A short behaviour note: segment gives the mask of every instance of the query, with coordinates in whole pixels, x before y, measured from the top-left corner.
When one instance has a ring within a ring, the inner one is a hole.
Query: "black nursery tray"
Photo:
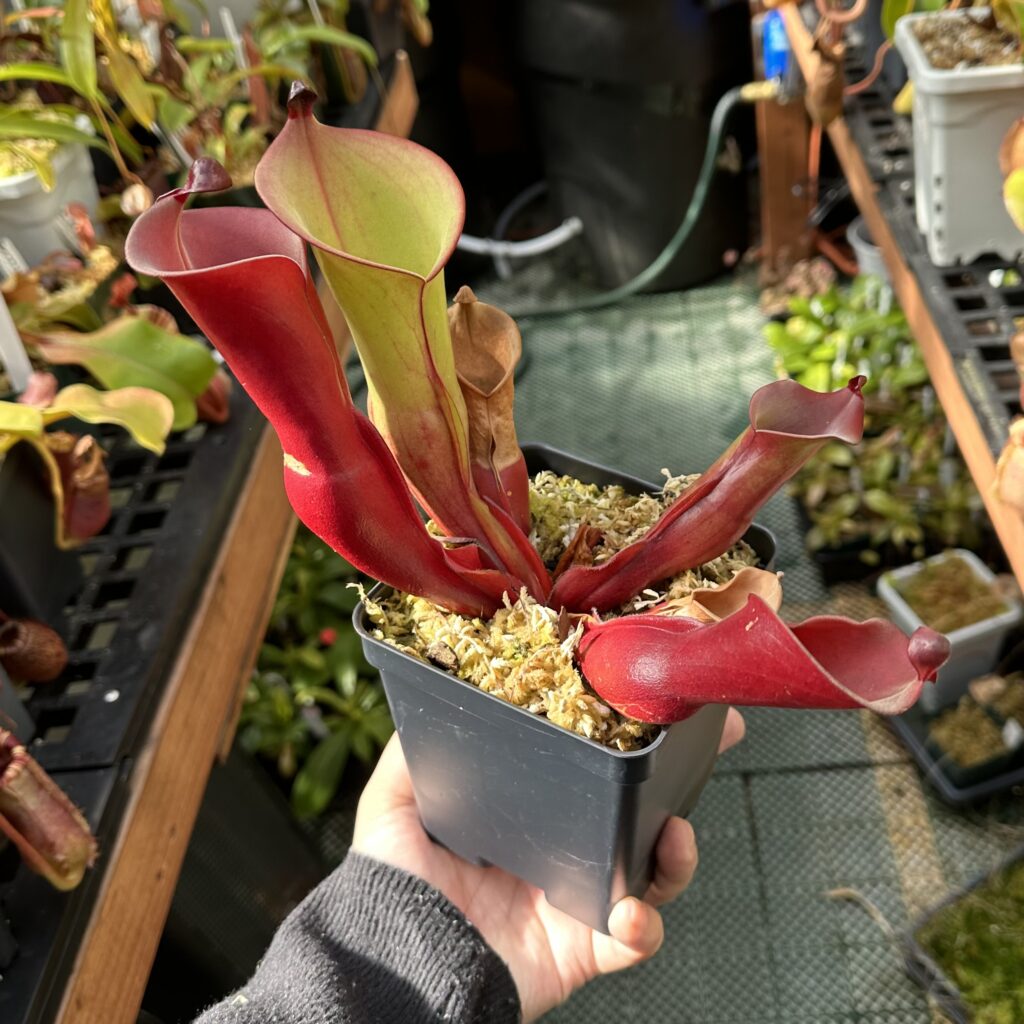
[[[127,795],[131,761],[125,761],[122,766],[52,774],[57,783],[84,813],[100,843],[100,861],[73,893],[61,893],[23,866],[12,845],[0,850],[0,1020],[7,1024],[46,1024],[55,1019],[63,994],[64,982],[72,968],[77,948],[102,880],[102,859],[109,849]]]
[[[160,458],[134,445],[123,432],[105,435],[114,512],[105,532],[80,549],[87,577],[78,593],[70,596],[63,622],[55,624],[69,645],[69,666],[56,682],[29,690],[28,708],[36,722],[37,736],[32,753],[48,771],[112,766],[135,751],[172,662],[247,473],[265,421],[240,388],[234,388],[230,421],[220,426],[201,424],[171,438]]]
[[[934,757],[926,742],[928,717],[919,709],[915,707],[902,715],[889,719],[890,725],[906,746],[927,780],[932,785],[943,800],[954,807],[961,807],[993,796],[1019,785],[1024,785],[1024,764],[969,785],[958,785],[941,761]]]
[[[0,1020],[5,1024],[42,1024],[53,1019],[102,878],[105,861],[121,819],[132,766],[181,646],[265,427],[265,420],[240,388],[234,388],[229,422],[217,426],[200,424],[170,439],[163,457],[139,449],[122,433],[105,433],[114,514],[104,533],[80,549],[85,571],[85,583],[69,598],[62,621],[54,623],[69,644],[69,666],[57,681],[23,692],[38,731],[30,751],[85,813],[100,840],[100,859],[78,889],[61,894],[20,865],[12,848],[0,849]],[[3,964],[13,936],[15,958]]]
[[[905,965],[908,975],[926,991],[932,1001],[953,1024],[972,1024],[971,1012],[965,1004],[958,989],[941,968],[928,954],[915,937],[937,914],[987,882],[995,876],[1011,867],[1024,857],[1024,846],[991,871],[977,878],[967,886],[957,891],[927,911],[912,924],[903,935],[903,948]]]

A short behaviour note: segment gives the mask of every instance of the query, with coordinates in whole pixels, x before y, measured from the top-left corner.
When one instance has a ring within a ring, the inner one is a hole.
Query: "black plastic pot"
[[[1024,784],[1024,768],[1019,755],[998,766],[1000,770],[983,778],[982,772],[972,778],[951,770],[949,758],[937,755],[928,742],[928,716],[917,706],[901,715],[888,719],[889,724],[915,760],[924,777],[944,801],[954,807],[961,807],[986,799]]]
[[[35,724],[14,688],[4,668],[0,665],[0,729],[4,729],[14,733],[22,743],[29,743],[35,736]]]
[[[971,1024],[973,1018],[970,1010],[964,1003],[959,989],[918,942],[917,935],[937,914],[987,882],[995,876],[1011,867],[1024,857],[1024,848],[1021,848],[991,872],[977,878],[967,886],[955,892],[919,917],[903,935],[904,960],[908,975],[924,989],[932,1003],[954,1024]]]
[[[360,603],[353,616],[368,661],[378,668],[409,767],[423,825],[434,840],[473,863],[497,865],[543,890],[550,904],[605,933],[612,905],[627,895],[642,896],[652,877],[652,850],[667,817],[692,811],[713,767],[727,708],[708,705],[689,719],[662,730],[646,749],[623,753],[571,732],[371,637],[372,627]],[[651,484],[541,445],[523,447],[531,474],[546,469],[602,485],[617,483],[636,493],[656,490]],[[774,538],[765,530],[754,525],[745,537],[767,566],[774,560]]]
[[[954,787],[960,790],[966,790],[1002,776],[1014,769],[1017,758],[1015,751],[1005,751],[987,759],[983,762],[967,766],[960,765],[935,741],[930,732],[926,732],[924,741],[926,750]],[[998,726],[1002,726],[1003,720],[990,709],[984,708],[987,716]]]
[[[14,446],[0,462],[0,610],[13,617],[29,617],[59,628],[62,610],[81,586],[84,578],[78,557],[75,553],[57,549],[54,538],[54,501],[48,487],[45,467],[37,454],[26,443]]]
[[[559,217],[579,216],[584,224],[584,238],[603,286],[616,286],[637,275],[661,252],[682,220],[695,185],[705,149],[712,110],[723,92],[752,78],[749,11],[742,3],[703,4],[690,0],[526,0],[520,7],[519,47],[526,74],[552,199]],[[715,174],[703,214],[685,247],[648,290],[685,288],[723,272],[726,251],[743,251],[748,243],[747,179],[740,164]],[[740,150],[753,154],[750,112],[735,114],[729,130],[740,140]]]

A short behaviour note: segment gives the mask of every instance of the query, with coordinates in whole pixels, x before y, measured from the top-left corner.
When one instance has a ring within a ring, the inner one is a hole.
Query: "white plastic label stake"
[[[29,268],[27,261],[9,237],[0,237],[0,280],[5,280],[14,274],[27,272]]]
[[[226,37],[231,43],[235,53],[236,62],[240,70],[248,70],[249,64],[244,46],[232,12],[227,6],[221,6],[218,11]],[[250,82],[245,78],[246,93],[250,95]]]
[[[22,392],[27,385],[32,372],[32,367],[16,327],[10,314],[5,298],[0,294],[0,362],[2,362],[13,389],[17,393]]]
[[[1015,718],[1009,718],[1005,723],[1002,730],[1003,741],[1009,750],[1016,750],[1024,741],[1024,728]]]

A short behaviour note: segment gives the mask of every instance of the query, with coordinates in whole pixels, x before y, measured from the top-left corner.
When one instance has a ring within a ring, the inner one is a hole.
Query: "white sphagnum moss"
[[[420,597],[392,592],[380,602],[365,601],[375,637],[425,661],[431,648],[440,643],[454,655],[454,674],[486,691],[584,736],[623,751],[641,749],[657,734],[657,728],[622,716],[601,702],[582,678],[573,659],[581,628],[572,629],[564,640],[560,635],[558,611],[539,604],[523,591],[516,603],[509,602],[488,621],[453,614]],[[602,488],[548,472],[539,473],[531,483],[530,505],[533,528],[529,537],[549,567],[556,563],[582,523],[600,529],[603,541],[593,552],[596,565],[643,536],[694,477],[672,477],[668,477],[661,495],[631,495],[618,486]],[[636,612],[701,587],[715,587],[728,581],[741,568],[758,563],[751,547],[740,542],[722,556],[702,566],[684,572],[637,596],[616,614]]]

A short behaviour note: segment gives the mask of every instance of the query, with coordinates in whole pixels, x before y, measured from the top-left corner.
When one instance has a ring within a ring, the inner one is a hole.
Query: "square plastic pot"
[[[947,634],[951,645],[950,659],[939,672],[937,682],[924,688],[918,705],[930,714],[959,700],[972,680],[992,671],[998,662],[1002,645],[1008,631],[1020,622],[1023,610],[1018,600],[1006,598],[1007,610],[998,615]],[[898,585],[914,576],[923,566],[955,556],[963,560],[978,579],[988,583],[994,583],[997,577],[974,553],[964,549],[953,550],[883,574],[878,583],[878,594],[886,604],[894,622],[908,635],[924,623],[897,590]]]
[[[60,147],[52,157],[56,181],[54,189],[46,193],[39,177],[32,171],[0,179],[0,237],[9,237],[30,266],[40,263],[51,251],[67,249],[67,244],[58,228],[58,222],[69,202],[82,203],[93,220],[97,212],[99,197],[91,160],[86,145],[68,144]]]
[[[913,117],[916,217],[918,228],[925,237],[930,258],[938,267],[969,262],[988,252],[1012,261],[1024,248],[1024,238],[1009,217],[1002,200],[1003,179],[999,166],[999,148],[1008,129],[1024,109],[1024,67],[1020,63],[996,67],[973,67],[942,70],[933,68],[912,29],[923,19],[987,16],[987,7],[968,10],[904,15],[897,23],[894,41],[906,64],[914,88]]]
[[[925,735],[925,746],[930,755],[956,789],[966,790],[1007,774],[1015,767],[1015,751],[1007,751],[993,756],[982,762],[966,766],[958,764],[933,737],[930,732]],[[1003,723],[1000,717],[988,709],[984,709],[986,714],[996,725],[1001,727]]]
[[[690,813],[713,769],[727,708],[709,705],[687,720],[662,730],[645,749],[624,753],[573,733],[373,638],[371,625],[361,603],[353,615],[367,660],[378,668],[407,761],[423,825],[433,839],[472,863],[497,865],[544,891],[549,903],[603,933],[613,904],[627,895],[642,896],[651,879],[655,843],[669,815]],[[531,475],[544,468],[602,485],[617,483],[636,493],[656,490],[650,484],[552,449],[524,445]],[[767,530],[754,525],[745,537],[768,567],[774,559],[774,540]]]

